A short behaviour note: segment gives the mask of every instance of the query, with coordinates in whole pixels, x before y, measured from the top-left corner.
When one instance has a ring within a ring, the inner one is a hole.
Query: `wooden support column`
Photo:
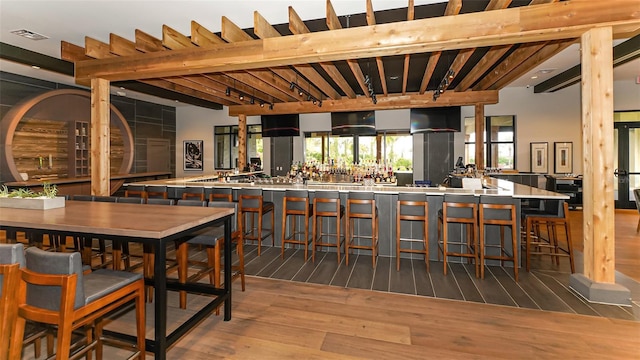
[[[238,167],[242,172],[246,165],[247,143],[246,145],[247,133],[247,116],[244,114],[238,114],[238,138],[239,142],[238,147]]]
[[[582,118],[583,172],[583,211],[584,261],[583,274],[573,274],[569,285],[590,301],[630,305],[630,294],[628,289],[615,284],[615,264],[614,191],[613,170],[614,166],[613,121],[613,60],[612,27],[602,27],[591,29],[582,35],[581,44],[582,79],[581,84],[582,107],[581,114]]]
[[[484,157],[484,129],[485,125],[484,106],[483,104],[475,104],[475,132],[476,136],[475,153],[475,162],[477,170],[481,170],[485,168]]]
[[[91,122],[90,131],[91,153],[90,158],[91,164],[91,195],[107,196],[110,195],[110,95],[109,91],[110,83],[107,79],[93,78],[91,81]]]

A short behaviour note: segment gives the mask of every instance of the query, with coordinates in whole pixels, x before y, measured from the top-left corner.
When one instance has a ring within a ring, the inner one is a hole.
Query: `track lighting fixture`
[[[373,88],[373,83],[372,85],[371,79],[368,74],[364,76],[366,77],[365,78],[364,81],[367,86],[368,92],[370,97],[371,97],[373,104],[377,104],[377,100],[375,92]]]
[[[272,110],[273,110],[274,106],[274,105],[272,102],[269,106],[269,109]]]
[[[227,87],[225,91],[225,95],[228,96],[232,95],[231,94],[231,88],[229,87]]]
[[[302,96],[306,95],[306,100],[311,102],[315,105],[319,103],[321,104],[321,99],[316,98],[316,97],[311,94],[310,89],[308,90],[304,89],[301,87],[295,82],[291,82],[290,85],[290,90],[292,90],[297,89],[298,93],[298,95],[302,97]]]
[[[244,94],[240,93],[239,96],[239,100],[244,100]]]
[[[455,73],[453,69],[449,69],[446,74],[443,78],[438,86],[438,87],[433,93],[433,101],[436,101],[439,96],[444,93],[444,92],[451,83],[451,82],[454,77]]]
[[[252,105],[255,104],[255,98],[253,97],[251,97],[250,101],[250,105],[251,103]]]
[[[264,105],[264,102],[261,101],[260,103],[260,107],[262,107],[263,109]]]

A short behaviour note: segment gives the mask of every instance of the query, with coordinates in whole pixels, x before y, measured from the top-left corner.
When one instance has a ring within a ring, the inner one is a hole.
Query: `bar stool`
[[[208,207],[227,208],[235,209],[232,221],[231,238],[228,242],[224,237],[224,227],[220,226],[204,229],[196,233],[186,241],[180,243],[177,248],[178,271],[179,281],[185,284],[187,280],[194,281],[198,280],[208,274],[210,283],[219,288],[221,284],[222,251],[227,244],[236,245],[238,257],[238,265],[232,265],[232,281],[238,278],[241,278],[241,290],[245,291],[244,255],[242,243],[238,241],[239,235],[236,218],[238,203],[217,201],[208,203]],[[188,259],[188,244],[195,245],[206,246],[207,261],[194,261]],[[184,291],[180,291],[179,302],[180,308],[186,308],[186,301],[187,293]],[[199,271],[194,275],[188,276],[188,265],[193,265],[197,267]],[[178,205],[185,205],[184,201],[180,200]],[[196,206],[196,203],[189,203]]]
[[[306,263],[308,258],[309,234],[309,219],[313,214],[313,204],[310,204],[307,190],[286,190],[283,200],[282,221],[282,230],[281,240],[282,244],[281,253],[281,258],[284,259],[285,244],[304,245],[304,258]],[[304,223],[302,231],[297,230],[297,223],[296,219],[301,216]],[[289,220],[290,229],[290,233],[287,235],[287,220]],[[303,235],[303,238],[298,238]]]
[[[372,266],[375,267],[376,262],[376,258],[378,254],[378,224],[379,226],[378,210],[375,204],[374,192],[349,192],[348,195],[346,210],[346,237],[345,246],[345,260],[347,267],[349,264],[349,248],[357,249],[372,250]],[[355,235],[353,230],[354,226],[354,219],[369,219],[371,222],[371,235]],[[370,245],[356,244],[355,239],[370,239]]]
[[[442,209],[438,216],[438,246],[439,248],[438,257],[443,256],[444,275],[447,275],[447,258],[451,256],[464,257],[470,260],[473,259],[476,273],[476,277],[479,277],[479,263],[478,240],[477,228],[478,218],[478,197],[467,195],[457,195],[445,194]],[[449,224],[458,224],[463,225],[466,230],[466,241],[462,240],[462,233],[459,241],[450,241],[449,236]],[[452,245],[459,246],[459,251],[450,251],[448,247]],[[463,253],[462,249],[467,249]]]
[[[569,257],[571,273],[575,273],[575,268],[571,235],[568,216],[569,211],[567,202],[558,200],[543,200],[544,209],[527,211],[522,214],[524,226],[523,243],[522,245],[526,252],[526,270],[530,272],[530,261],[531,255],[545,255],[554,258],[556,265],[559,265],[559,257]],[[566,249],[559,246],[558,231],[558,227],[563,228],[566,238],[567,247]],[[546,227],[547,239],[544,238],[540,229]],[[549,249],[549,252],[542,252],[543,248]],[[536,251],[532,250],[534,247]]]
[[[205,199],[205,191],[204,187],[185,187],[182,193],[181,199],[185,200],[190,199],[198,200],[200,201],[204,201]]]
[[[344,218],[345,208],[340,202],[339,192],[335,191],[317,191],[314,196],[313,205],[314,212],[312,216],[313,220],[312,229],[312,260],[315,264],[315,258],[317,247],[335,247],[337,254],[337,262],[340,263],[341,259],[341,247],[343,242],[344,234],[340,231],[343,227],[342,223]],[[336,233],[324,233],[322,230],[322,224],[323,218],[334,218],[336,223]],[[335,242],[328,242],[331,237],[335,238]],[[323,241],[324,236],[327,240]]]
[[[147,199],[152,198],[157,198],[168,199],[168,190],[167,186],[159,185],[149,185],[145,187],[147,194]]]
[[[146,200],[147,195],[146,186],[144,185],[129,184],[126,186],[125,193],[125,197],[134,197],[145,198]]]
[[[272,246],[275,246],[274,235],[274,202],[264,201],[262,193],[262,189],[241,189],[238,194],[238,198],[240,210],[239,229],[242,243],[246,240],[257,241],[258,247],[258,256],[261,256],[261,245],[263,240],[271,236],[272,240]],[[267,228],[263,229],[263,215],[271,213],[271,228]],[[249,229],[245,229],[246,221],[245,215],[251,215]],[[254,219],[256,215],[258,219],[258,224],[257,229],[254,225]],[[267,231],[265,234],[263,230]]]
[[[416,193],[400,193],[398,196],[396,216],[396,267],[398,272],[400,269],[400,256],[402,252],[423,254],[425,257],[426,270],[429,271],[429,256],[428,233],[428,204],[426,194]],[[401,238],[401,221],[417,222],[421,222],[423,230],[421,239],[409,238]],[[421,242],[424,248],[413,248],[413,246],[405,248],[401,247],[403,241],[411,243]]]
[[[514,270],[514,278],[517,283],[518,279],[518,258],[517,233],[519,233],[517,224],[516,207],[511,197],[484,196],[480,196],[479,213],[479,230],[480,271],[480,276],[483,280],[485,269],[485,259],[501,260],[501,266],[504,266],[504,260],[513,262]],[[487,243],[486,234],[486,226],[491,225],[499,226],[499,231],[500,243],[496,245]],[[505,227],[510,227],[511,237],[511,256],[505,247]],[[499,255],[486,255],[487,248],[499,248]]]
[[[209,202],[216,201],[222,201],[231,202],[233,201],[233,197],[232,188],[221,188],[215,187],[217,188],[211,188],[207,190],[208,194],[208,198]]]

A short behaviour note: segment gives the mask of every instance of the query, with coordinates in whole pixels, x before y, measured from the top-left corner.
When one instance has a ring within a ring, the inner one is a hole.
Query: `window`
[[[214,161],[216,169],[232,169],[238,166],[238,125],[233,126],[214,126],[215,159]],[[247,156],[246,163],[249,164],[249,159],[257,157],[263,162],[263,142],[261,132],[261,125],[249,125],[247,128]]]
[[[410,133],[382,132],[375,136],[352,135],[348,136],[334,136],[327,133],[305,133],[305,162],[315,162],[324,163],[333,160],[340,163],[353,164],[355,158],[361,164],[377,162],[382,163],[388,162],[395,169],[406,170],[412,168],[413,150],[413,139]]]
[[[485,118],[485,127],[484,140],[485,165],[487,168],[514,169],[516,166],[515,149],[515,116],[489,116]],[[475,118],[471,117],[467,117],[464,121],[465,137],[465,163],[476,163],[475,154],[475,143],[476,139],[475,126]],[[489,129],[488,133],[485,129]]]

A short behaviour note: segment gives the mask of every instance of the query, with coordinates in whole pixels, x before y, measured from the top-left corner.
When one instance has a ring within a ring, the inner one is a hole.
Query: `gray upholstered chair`
[[[186,241],[180,242],[177,247],[178,276],[180,282],[185,283],[189,280],[196,281],[204,276],[209,275],[210,283],[217,287],[221,286],[222,251],[225,244],[223,225],[204,229],[194,234]],[[238,203],[232,202],[213,201],[208,203],[208,207],[223,208],[234,208],[234,214],[232,219],[231,242],[237,246],[237,252],[239,260],[238,265],[232,266],[232,281],[240,276],[242,291],[245,291],[245,282],[244,259],[243,244],[239,241],[239,232],[237,229],[237,223]],[[188,259],[188,245],[197,245],[206,247],[207,261],[192,261]],[[186,292],[180,291],[180,308],[186,308]],[[188,265],[192,265],[199,268],[198,272],[190,277],[188,277]],[[183,200],[179,200],[178,205],[182,203]]]
[[[0,359],[4,359],[9,358],[9,353],[11,350],[9,347],[11,339],[14,335],[18,309],[16,293],[18,292],[20,277],[19,269],[24,267],[26,263],[24,255],[24,247],[22,243],[16,244],[0,244],[0,327],[1,325],[0,334],[7,334],[0,337]],[[47,353],[50,358],[53,354],[53,337],[46,327],[27,326],[30,328],[27,332],[22,341],[12,345],[22,348],[32,343],[34,344],[34,358],[40,358],[41,354],[41,338],[47,336]]]
[[[637,209],[640,214],[640,188],[634,189],[634,195]],[[639,233],[640,233],[640,218],[639,218],[636,232]]]
[[[95,348],[97,358],[101,359],[102,349],[102,320],[105,315],[135,300],[136,310],[136,323],[137,351],[144,360],[145,334],[144,283],[142,274],[102,269],[84,275],[80,253],[61,253],[49,252],[32,247],[26,250],[26,268],[21,271],[21,281],[18,296],[19,315],[16,322],[16,338],[21,340],[26,320],[42,323],[57,325],[57,344],[56,359],[68,359],[71,349],[71,333],[90,324],[95,324],[95,338],[89,335],[86,344],[78,354],[86,354]],[[9,358],[20,358],[19,349],[15,349]],[[87,336],[92,333],[87,330]]]

